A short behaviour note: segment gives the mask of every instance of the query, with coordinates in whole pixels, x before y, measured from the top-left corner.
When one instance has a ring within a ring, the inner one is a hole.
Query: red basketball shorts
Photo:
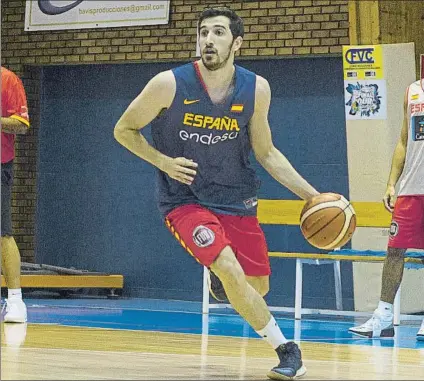
[[[207,267],[211,265],[223,249],[227,246],[231,247],[244,271],[247,276],[265,276],[271,274],[267,246],[264,234],[255,216],[240,216],[217,214],[197,204],[189,204],[173,209],[166,217],[166,224],[175,237],[180,243],[198,262]]]
[[[389,233],[389,241],[388,246],[395,248],[407,248],[424,249],[424,196],[399,196],[396,201]]]

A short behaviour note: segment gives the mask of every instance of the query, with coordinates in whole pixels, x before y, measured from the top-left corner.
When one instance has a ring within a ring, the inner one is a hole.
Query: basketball
[[[308,200],[301,211],[300,220],[300,226],[302,233],[307,241],[312,245],[320,249],[331,250],[343,246],[351,239],[356,227],[356,215],[353,207],[349,201],[340,194],[332,193],[323,193]]]

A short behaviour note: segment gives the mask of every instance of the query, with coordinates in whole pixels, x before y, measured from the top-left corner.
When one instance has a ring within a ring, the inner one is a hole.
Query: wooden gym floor
[[[178,379],[215,380],[244,379],[265,380],[267,371],[278,362],[275,353],[264,341],[260,340],[247,324],[231,312],[207,315],[200,314],[200,304],[194,303],[141,300],[56,300],[28,299],[29,324],[1,324],[1,380],[97,379],[172,380]],[[420,321],[404,322],[397,330],[396,340],[367,340],[350,335],[346,329],[356,321],[337,318],[329,320],[305,318],[295,324],[290,315],[280,315],[278,321],[287,337],[300,342],[308,372],[304,379],[364,379],[405,379],[424,380],[424,342],[417,342],[415,337]]]

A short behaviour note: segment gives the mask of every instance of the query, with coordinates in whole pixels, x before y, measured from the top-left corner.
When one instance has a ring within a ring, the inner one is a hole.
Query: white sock
[[[382,315],[386,315],[393,314],[393,304],[388,303],[383,301],[379,301],[379,303],[377,309]]]
[[[271,318],[268,324],[262,329],[256,332],[263,338],[275,349],[280,345],[283,344],[287,343],[288,341],[283,334],[273,316],[271,316]]]
[[[18,299],[22,300],[22,293],[21,288],[17,289],[8,289],[8,299]]]

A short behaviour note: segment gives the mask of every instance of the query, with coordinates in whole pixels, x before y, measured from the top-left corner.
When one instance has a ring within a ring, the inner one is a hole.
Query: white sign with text
[[[128,1],[124,0],[116,1],[76,0],[71,1],[61,0],[26,0],[25,25],[25,30],[29,31],[36,30],[53,30],[72,29],[95,28],[163,24],[167,24],[169,19],[170,0],[154,1],[136,1],[138,0]]]

